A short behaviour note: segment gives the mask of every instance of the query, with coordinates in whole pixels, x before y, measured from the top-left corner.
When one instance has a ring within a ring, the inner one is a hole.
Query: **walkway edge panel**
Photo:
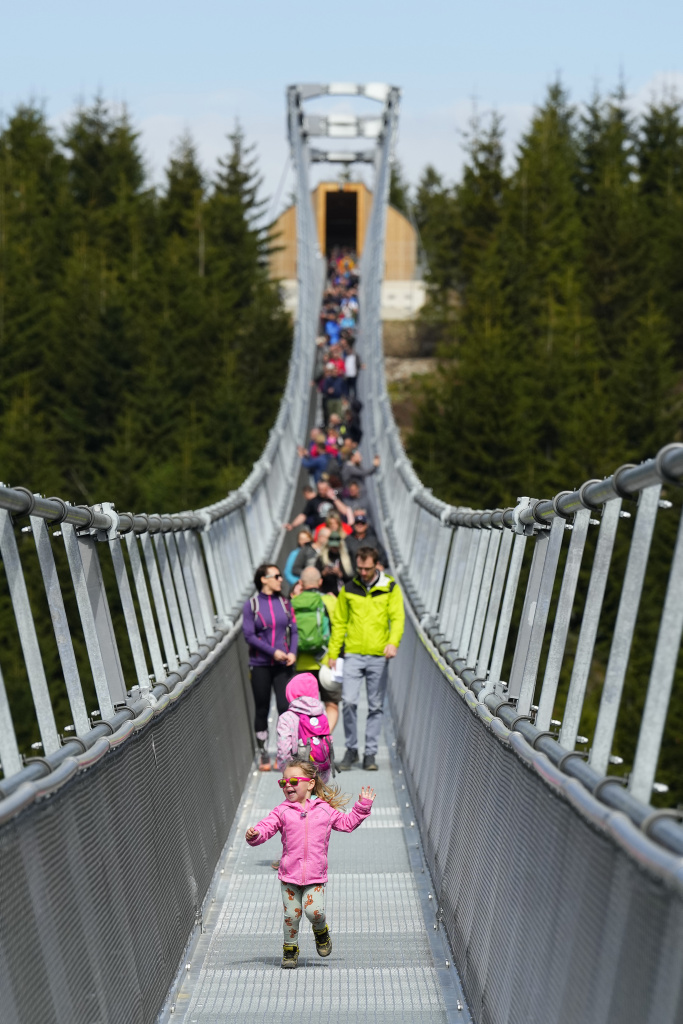
[[[410,611],[401,655],[392,666],[390,699],[397,740],[440,910],[473,1019],[479,1024],[576,1024],[643,1024],[654,1005],[672,1010],[656,1020],[673,1024],[683,1015],[683,980],[679,969],[670,970],[672,949],[680,951],[683,938],[683,860],[646,837],[624,814],[606,806],[529,744],[519,732],[509,730],[486,708],[467,698]]]
[[[251,704],[242,639],[234,637],[192,687],[118,747],[109,748],[83,772],[72,758],[39,783],[25,784],[7,799],[20,812],[0,828],[0,993],[2,1024],[25,1024],[29,1021],[90,1024],[95,1020],[144,1024],[154,1020],[161,1008],[202,905],[233,820],[252,763]],[[34,799],[40,786],[49,799]]]

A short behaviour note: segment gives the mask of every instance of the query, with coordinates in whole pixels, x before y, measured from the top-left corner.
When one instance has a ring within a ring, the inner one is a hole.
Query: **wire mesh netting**
[[[477,1024],[569,1024],[636,1024],[683,1021],[683,987],[680,964],[683,935],[683,899],[641,868],[622,848],[587,822],[488,730],[456,693],[420,639],[412,622],[408,622],[401,654],[392,667],[391,702],[399,743],[440,907],[472,1015]]]
[[[176,973],[189,935],[202,910],[202,904],[235,814],[252,760],[251,717],[245,651],[241,640],[232,643],[189,692],[136,735],[47,800],[39,802],[0,829],[0,1019],[7,1024],[148,1024],[156,1018]]]

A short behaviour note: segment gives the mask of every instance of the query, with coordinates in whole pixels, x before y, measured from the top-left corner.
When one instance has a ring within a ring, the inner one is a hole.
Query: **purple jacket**
[[[258,834],[255,838],[247,841],[250,846],[259,846],[280,831],[283,848],[278,876],[281,881],[300,885],[321,884],[327,881],[327,856],[331,830],[351,832],[363,822],[372,810],[372,801],[364,797],[347,813],[334,809],[325,800],[317,799],[307,802],[305,812],[299,804],[285,800],[254,826]]]
[[[276,595],[268,596],[258,593],[258,611],[255,615],[251,607],[251,600],[246,601],[243,607],[243,629],[245,638],[249,646],[249,666],[270,666],[275,665],[274,653],[276,649],[297,654],[298,648],[298,633],[294,612],[289,601],[284,601],[286,611],[283,607],[283,599]],[[288,626],[290,630],[289,643],[287,639]]]

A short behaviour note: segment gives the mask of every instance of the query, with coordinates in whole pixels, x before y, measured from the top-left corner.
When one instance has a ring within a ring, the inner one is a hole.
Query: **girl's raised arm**
[[[345,813],[335,809],[331,809],[332,823],[332,828],[337,831],[343,831],[350,832],[356,829],[370,813],[372,808],[372,804],[376,796],[375,791],[368,787],[363,787],[359,799],[348,813]]]
[[[250,826],[245,833],[245,839],[250,846],[256,846],[265,842],[273,836],[281,827],[281,818],[276,807],[266,818],[259,822],[254,826]]]

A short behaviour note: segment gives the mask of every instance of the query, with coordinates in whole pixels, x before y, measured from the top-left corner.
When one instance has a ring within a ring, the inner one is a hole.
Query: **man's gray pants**
[[[384,656],[377,656],[354,654],[347,654],[344,659],[342,696],[343,704],[343,721],[347,749],[358,750],[357,723],[357,706],[363,677],[366,681],[368,704],[368,712],[365,736],[365,755],[376,755],[378,748],[388,676],[388,662]]]

